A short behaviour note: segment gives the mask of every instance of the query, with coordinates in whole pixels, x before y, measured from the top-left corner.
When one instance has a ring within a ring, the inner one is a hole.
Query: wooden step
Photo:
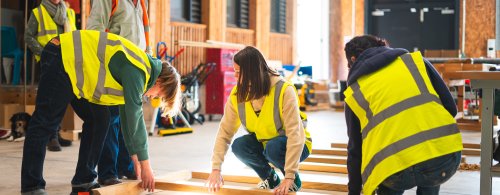
[[[323,178],[329,180],[323,180],[324,182],[307,181],[303,174],[301,174],[302,186],[303,189],[314,189],[319,190],[334,191],[347,192],[347,184],[345,180],[339,182],[337,177],[336,181],[330,177],[328,178],[323,176]],[[255,185],[261,181],[260,177],[253,176],[233,175],[229,175],[223,174],[224,181],[243,183],[247,183]],[[206,180],[209,177],[210,173],[204,172],[193,172],[192,175],[193,178]],[[321,175],[316,176],[321,178]]]

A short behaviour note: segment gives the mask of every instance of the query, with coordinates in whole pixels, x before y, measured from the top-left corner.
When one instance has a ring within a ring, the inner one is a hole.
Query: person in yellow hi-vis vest
[[[76,24],[75,17],[71,17],[71,12],[67,8],[65,3],[61,0],[42,0],[41,4],[37,7],[33,9],[28,22],[25,33],[25,41],[32,52],[35,56],[36,62],[40,61],[40,56],[42,52],[44,46],[54,37],[65,32],[68,32],[76,30]]]
[[[28,47],[35,57],[37,63],[38,65],[43,48],[47,43],[50,40],[54,37],[62,33],[76,30],[75,17],[71,15],[71,9],[67,8],[63,0],[42,0],[41,4],[37,7],[33,9],[26,27],[24,39]],[[67,146],[71,145],[71,141],[62,139],[57,132],[50,139],[47,149],[50,151],[61,151],[61,146]],[[40,77],[37,73],[35,81]],[[34,67],[31,71],[35,71]]]
[[[231,146],[234,154],[245,164],[254,170],[262,180],[257,186],[262,189],[273,189],[278,194],[286,194],[290,191],[299,191],[302,184],[298,172],[299,163],[308,157],[312,149],[312,142],[310,134],[306,129],[306,115],[299,110],[298,99],[295,87],[291,83],[287,82],[274,70],[269,67],[260,51],[254,47],[248,46],[234,55],[234,71],[237,82],[230,95],[225,106],[224,114],[221,120],[212,155],[212,171],[207,182],[209,191],[214,192],[218,191],[224,183],[221,174],[221,166],[232,139],[240,125],[247,130],[248,134],[235,139]],[[270,165],[270,163],[280,170],[285,177],[282,181]]]
[[[345,97],[345,113],[349,139],[348,144],[348,157],[347,161],[349,182],[349,194],[379,194],[403,194],[405,190],[417,187],[417,194],[428,195],[439,194],[440,185],[452,177],[458,168],[461,159],[462,143],[461,136],[454,117],[457,113],[456,105],[447,87],[431,63],[424,59],[418,51],[411,53],[404,49],[390,48],[384,39],[369,35],[365,35],[354,38],[345,45],[345,51],[348,62],[349,72],[347,81],[348,87],[344,93]]]
[[[76,171],[72,181],[72,194],[78,194],[82,192],[89,192],[100,185],[96,182],[97,174],[95,169],[99,159],[107,132],[107,128],[101,128],[109,123],[110,114],[108,105],[118,105],[122,124],[122,129],[126,146],[133,160],[136,174],[142,181],[142,188],[149,191],[154,191],[154,176],[149,162],[147,138],[147,133],[142,111],[142,101],[143,95],[152,98],[161,98],[163,111],[167,114],[175,114],[179,109],[181,93],[180,88],[180,76],[174,67],[151,56],[126,39],[114,34],[90,30],[82,30],[63,34],[51,40],[43,50],[41,60],[41,78],[38,88],[35,110],[29,126],[24,145],[21,179],[21,193],[26,194],[45,194],[45,182],[42,175],[45,152],[44,148],[49,139],[49,135],[55,132],[63,117],[66,107],[70,104],[80,118],[84,121],[82,129],[82,143],[90,143],[80,145],[78,161]]]

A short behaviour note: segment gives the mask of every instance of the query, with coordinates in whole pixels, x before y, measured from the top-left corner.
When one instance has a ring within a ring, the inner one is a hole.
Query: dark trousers
[[[257,173],[262,180],[265,180],[270,174],[272,169],[269,162],[281,170],[285,176],[284,165],[285,167],[285,160],[287,137],[285,136],[279,136],[272,139],[267,142],[265,150],[261,142],[256,139],[255,134],[248,134],[235,139],[231,147],[233,152],[238,159],[251,168]],[[309,155],[309,151],[304,144],[304,148],[300,157],[300,162],[306,159]]]
[[[120,175],[126,175],[134,173],[134,169],[132,160],[128,151],[125,146],[123,135],[121,129],[119,114],[119,110],[118,106],[110,106],[108,108],[110,112],[110,123],[100,160],[98,164],[98,176],[100,180],[104,180],[112,178],[116,178]]]
[[[61,50],[59,46],[48,43],[42,52],[41,61],[41,75],[37,93],[36,104],[35,110],[28,128],[24,145],[21,175],[21,187],[22,192],[27,192],[39,189],[44,189],[46,184],[43,178],[43,168],[46,151],[46,146],[51,136],[56,133],[68,105],[71,104],[76,113],[83,121],[81,142],[86,144],[81,143],[76,171],[72,181],[72,185],[79,185],[93,182],[97,176],[95,168],[99,159],[109,123],[109,112],[106,106],[99,105],[90,103],[83,99],[77,99],[73,92],[69,77],[64,69],[62,61]],[[102,129],[105,125],[106,129]]]
[[[378,185],[377,194],[384,195],[402,195],[404,191],[412,188],[416,186],[417,188],[417,195],[439,195],[440,185],[450,179],[455,173],[460,163],[461,157],[461,152],[453,153],[428,160],[410,167],[391,176],[384,180],[381,185]]]

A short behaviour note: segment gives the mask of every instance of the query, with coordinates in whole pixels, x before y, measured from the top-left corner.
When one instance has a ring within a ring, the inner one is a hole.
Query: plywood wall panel
[[[467,57],[485,57],[486,53],[487,39],[495,39],[495,0],[466,0],[466,21],[465,30],[466,34],[465,41],[465,53]],[[462,16],[460,19],[460,25],[462,25]],[[461,4],[461,13],[463,8]]]

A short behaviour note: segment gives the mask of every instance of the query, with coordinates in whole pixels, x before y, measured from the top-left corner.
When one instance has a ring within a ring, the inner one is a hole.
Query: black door
[[[372,1],[368,3],[368,33],[382,37],[387,39],[392,47],[406,48],[410,51],[418,50],[423,51],[427,49],[458,49],[458,11],[456,8],[458,3],[454,0],[441,1],[437,0],[431,1],[418,0],[410,1],[386,1],[380,0],[378,1]]]

